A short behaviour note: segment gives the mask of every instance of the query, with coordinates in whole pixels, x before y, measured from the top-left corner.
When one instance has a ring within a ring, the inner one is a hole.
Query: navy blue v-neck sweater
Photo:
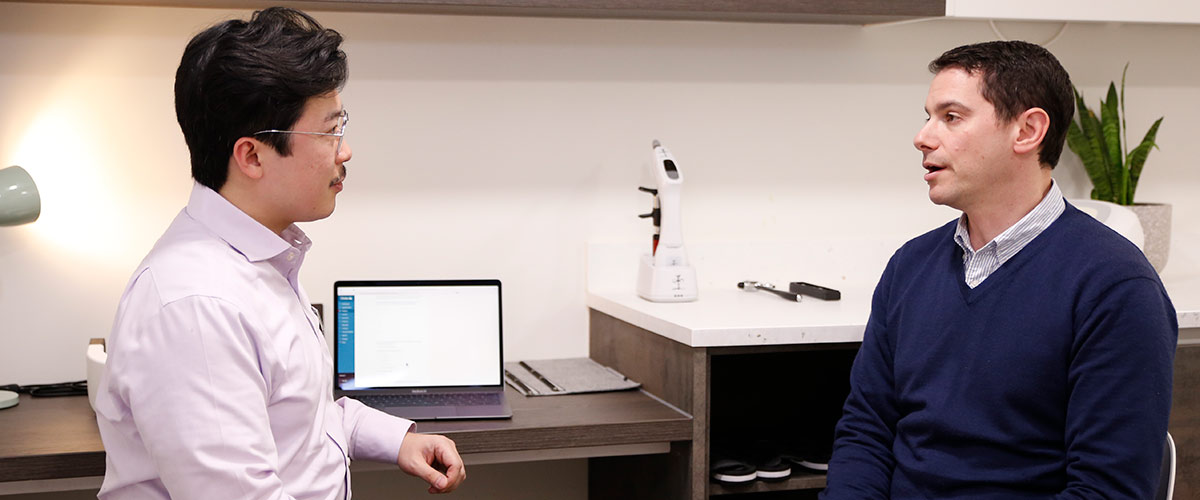
[[[1172,365],[1178,330],[1175,312],[1155,271],[1134,245],[1069,204],[1061,217],[973,290],[964,283],[962,251],[952,240],[956,221],[906,243],[891,259],[874,293],[871,315],[851,377],[851,388],[838,429],[824,499],[919,498],[1017,499],[1022,498],[1148,499],[1156,486],[1171,400]]]

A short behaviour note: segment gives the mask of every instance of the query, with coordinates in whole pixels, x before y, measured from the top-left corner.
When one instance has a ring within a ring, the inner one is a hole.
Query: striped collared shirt
[[[959,219],[954,238],[955,243],[964,251],[963,257],[965,281],[970,288],[975,288],[1009,259],[1015,255],[1059,217],[1065,209],[1065,201],[1056,183],[1053,179],[1050,190],[1038,205],[1015,224],[978,250],[974,250],[970,242],[967,217],[965,213]]]

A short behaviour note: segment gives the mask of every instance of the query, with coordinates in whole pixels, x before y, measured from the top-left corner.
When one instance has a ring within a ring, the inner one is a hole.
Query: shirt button
[[[295,257],[295,255],[293,252],[289,252],[286,258],[288,262],[294,261]]]

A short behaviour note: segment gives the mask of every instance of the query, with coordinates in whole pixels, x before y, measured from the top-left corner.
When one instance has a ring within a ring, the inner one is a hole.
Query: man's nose
[[[339,162],[345,162],[350,160],[352,156],[352,150],[347,139],[343,139],[340,149],[338,151],[338,158]]]
[[[918,131],[913,140],[913,144],[916,149],[923,151],[931,150],[935,149],[932,134],[929,127],[934,123],[930,120],[925,123]]]

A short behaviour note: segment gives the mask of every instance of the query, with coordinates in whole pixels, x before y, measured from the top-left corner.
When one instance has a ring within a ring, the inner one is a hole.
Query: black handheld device
[[[841,293],[837,290],[808,283],[804,282],[791,282],[789,285],[789,291],[793,293],[810,296],[822,300],[835,301],[840,299]]]

